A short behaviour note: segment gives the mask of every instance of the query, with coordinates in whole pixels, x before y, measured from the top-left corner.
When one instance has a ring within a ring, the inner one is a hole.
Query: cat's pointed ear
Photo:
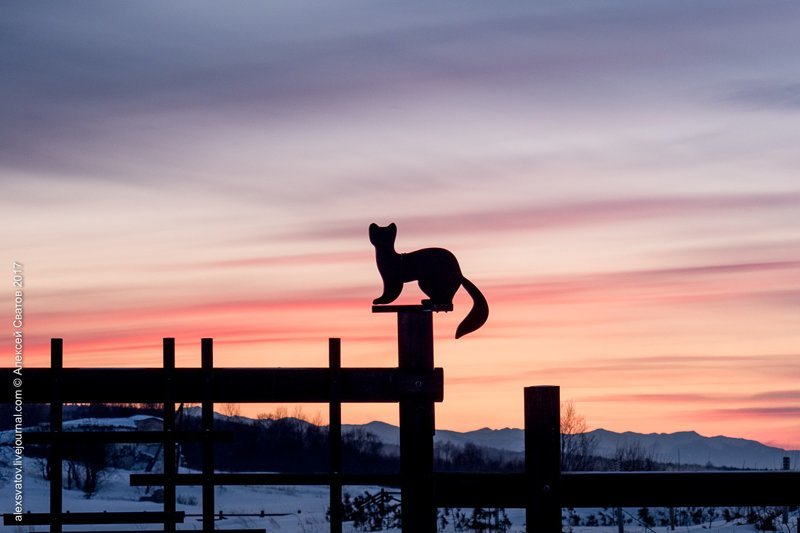
[[[373,223],[369,227],[369,239],[372,244],[376,244],[379,240],[380,228],[377,224]]]
[[[388,227],[388,228],[392,233],[392,234],[396,236],[397,232],[397,227],[395,223],[390,223]]]

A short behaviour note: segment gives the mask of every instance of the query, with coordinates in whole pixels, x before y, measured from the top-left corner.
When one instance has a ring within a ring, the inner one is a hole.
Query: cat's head
[[[392,223],[385,227],[381,227],[374,223],[369,225],[369,232],[370,242],[377,247],[383,245],[393,245],[397,234],[397,229],[396,224]]]

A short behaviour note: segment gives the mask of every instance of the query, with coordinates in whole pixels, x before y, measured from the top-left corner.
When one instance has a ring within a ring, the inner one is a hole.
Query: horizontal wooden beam
[[[321,473],[293,474],[289,473],[215,473],[212,478],[215,485],[315,485],[324,486],[329,485],[335,480],[343,485],[359,485],[400,486],[400,474],[333,474],[325,472]],[[131,486],[162,486],[165,482],[165,476],[161,474],[130,474],[130,482]],[[172,478],[177,486],[199,486],[204,478],[203,474],[176,474]]]
[[[162,529],[144,529],[140,530],[122,529],[118,530],[108,529],[104,529],[98,532],[96,529],[86,530],[85,531],[79,530],[71,529],[65,533],[131,533],[131,531],[145,531],[148,533],[168,533]],[[222,529],[215,529],[212,531],[218,531],[221,533],[268,533],[266,529],[262,528],[226,528]],[[177,531],[195,531],[197,530],[180,529]]]
[[[216,442],[230,442],[234,440],[234,431],[214,431],[206,435],[205,431],[175,431],[171,432],[159,431],[67,431],[57,434],[43,431],[41,432],[25,432],[24,437],[25,444],[47,444],[57,440],[64,443],[160,443],[167,439],[171,439],[180,442],[201,442],[208,438]]]
[[[699,471],[700,472],[572,473],[562,473],[562,484],[564,492],[563,506],[571,507],[680,506],[684,505],[701,506],[744,505],[750,506],[767,505],[800,505],[800,493],[791,488],[800,486],[800,472],[764,471],[727,472]]]
[[[214,368],[211,372],[213,402],[218,403],[253,403],[294,402],[325,403],[331,400],[331,371],[327,368]],[[163,401],[166,374],[163,368],[66,368],[60,371],[60,397],[63,402],[110,403],[157,403]],[[441,368],[434,369],[433,373],[416,372],[394,368],[341,368],[340,373],[341,402],[350,403],[397,403],[402,398],[417,396],[431,397],[436,403],[443,400],[443,372]],[[174,370],[174,402],[201,403],[204,380],[202,368],[179,368]],[[48,403],[52,397],[52,371],[48,368],[27,368],[24,375],[25,403]],[[1,390],[0,403],[12,403],[14,387],[6,386]],[[3,375],[12,376],[12,368],[0,369]]]
[[[527,499],[527,475],[520,473],[434,473],[434,497],[438,507],[492,507],[525,508]]]
[[[152,524],[168,522],[182,523],[185,518],[185,512],[179,511],[168,513],[155,511],[135,512],[69,512],[61,513],[61,524],[88,525],[113,524]],[[52,513],[23,513],[21,522],[16,520],[16,514],[3,514],[4,525],[50,525],[52,521]]]
[[[714,506],[731,505],[800,505],[800,494],[785,488],[800,484],[800,472],[760,471],[742,472],[618,472],[562,473],[562,507]],[[526,480],[524,474],[434,473],[435,500],[438,507],[493,507],[524,508],[526,503]],[[220,473],[213,476],[214,485],[329,485],[334,475],[327,473],[295,474],[267,473]],[[338,479],[344,485],[400,486],[400,474],[340,474]],[[164,474],[131,474],[130,481],[133,486],[158,486],[164,483]],[[202,474],[178,474],[175,478],[176,485],[199,485],[203,478]]]
[[[800,472],[767,471],[723,472],[697,472],[571,472],[561,473],[562,507],[576,507],[701,506],[744,505],[752,506],[767,505],[800,505],[800,493],[789,488],[800,486]],[[461,474],[439,473],[434,476],[436,502],[439,507],[460,507],[489,506],[515,508],[526,507],[526,486],[525,474]]]

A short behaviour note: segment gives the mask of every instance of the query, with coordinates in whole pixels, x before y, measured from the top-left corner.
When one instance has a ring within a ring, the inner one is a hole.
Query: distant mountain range
[[[796,469],[800,458],[800,451],[770,447],[756,441],[722,436],[706,437],[692,431],[669,433],[658,433],[644,434],[631,432],[619,433],[600,429],[587,433],[595,438],[597,455],[604,457],[613,457],[616,450],[623,446],[634,443],[653,453],[655,459],[660,462],[688,465],[708,465],[744,469],[780,469],[784,455],[790,457],[792,469]],[[470,442],[482,447],[516,453],[524,453],[524,430],[511,428],[499,429],[482,428],[474,431],[460,432],[445,430],[437,430],[435,440],[438,444],[448,442],[462,446]],[[399,430],[396,426],[376,421],[361,425],[347,425],[342,428],[349,431],[360,427],[375,435],[386,445],[395,446],[399,445]]]
[[[741,469],[759,469],[776,470],[781,468],[784,456],[790,457],[792,470],[797,470],[800,463],[800,450],[786,450],[765,445],[756,441],[722,436],[706,437],[693,431],[643,434],[632,432],[618,433],[598,428],[588,433],[596,442],[596,455],[612,459],[616,451],[622,447],[633,444],[648,452],[656,462],[683,465],[693,465],[723,467]],[[474,431],[462,432],[447,430],[437,430],[434,441],[438,444],[450,443],[459,447],[470,443],[485,449],[493,456],[502,456],[508,458],[521,458],[524,452],[524,430],[512,428],[496,429],[483,428]],[[116,429],[155,429],[138,427],[153,420],[161,422],[157,416],[138,414],[133,416],[112,418],[82,418],[64,422],[65,427],[74,426],[101,425]],[[363,425],[343,425],[343,431],[362,430],[373,434],[385,445],[384,452],[391,454],[398,452],[399,440],[399,427],[384,422],[374,421]],[[251,418],[237,416],[230,417],[215,412],[215,418],[247,425],[255,423]],[[13,430],[0,431],[0,444],[4,445],[13,441]],[[186,408],[186,416],[199,416],[199,408]],[[296,420],[300,424],[311,424],[305,421]],[[35,428],[25,428],[29,431]]]

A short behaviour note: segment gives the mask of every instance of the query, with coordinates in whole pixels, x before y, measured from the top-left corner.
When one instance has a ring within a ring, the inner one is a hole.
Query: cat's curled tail
[[[462,277],[461,284],[473,300],[473,306],[467,315],[457,328],[455,338],[457,339],[480,328],[487,320],[489,312],[488,304],[484,296],[476,286],[466,278]]]

